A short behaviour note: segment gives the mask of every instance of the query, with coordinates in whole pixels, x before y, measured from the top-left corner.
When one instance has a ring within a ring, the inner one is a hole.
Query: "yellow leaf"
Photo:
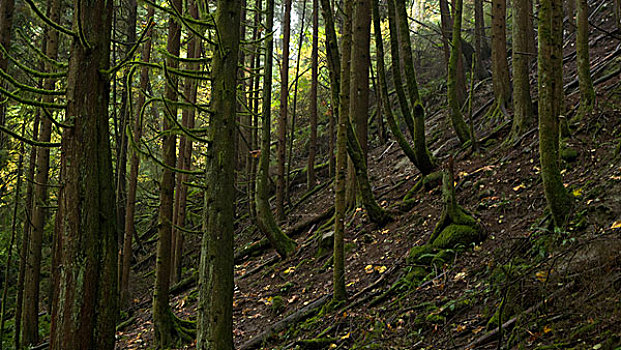
[[[572,192],[573,196],[576,197],[581,197],[582,195],[582,193],[583,189],[581,188],[577,188],[579,189],[574,189]]]
[[[611,229],[620,229],[621,227],[621,221],[616,221],[612,224]]]
[[[456,332],[461,332],[465,330],[467,328],[463,325],[458,325],[456,329]]]
[[[546,271],[540,271],[535,274],[535,275],[537,279],[541,282],[545,282],[547,280],[548,276],[548,272]]]
[[[351,335],[349,331],[348,333],[340,338],[342,340],[350,338],[350,334]]]
[[[385,267],[387,266],[379,266],[375,267],[375,270],[381,274],[385,272],[387,268]]]
[[[523,183],[517,186],[513,187],[513,190],[516,192],[520,191],[520,190],[525,188],[526,187]]]
[[[365,268],[365,272],[368,274],[373,273],[373,266],[371,265],[367,265]]]
[[[289,274],[294,272],[295,271],[295,267],[293,266],[288,268],[284,271],[282,272],[285,274]]]
[[[337,348],[337,345],[333,343],[331,344],[330,345],[331,350],[332,349]]]
[[[483,326],[479,326],[481,327],[478,327],[472,330],[472,333],[476,335],[477,334],[481,332],[481,331],[485,329],[485,327]]]
[[[544,334],[550,333],[552,330],[552,328],[547,325],[545,325],[543,330]]]

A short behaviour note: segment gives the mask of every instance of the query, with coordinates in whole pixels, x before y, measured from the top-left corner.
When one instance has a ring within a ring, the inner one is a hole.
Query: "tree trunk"
[[[339,51],[335,28],[333,12],[329,0],[321,0],[321,6],[322,16],[324,20],[325,32],[326,37],[325,39],[326,53],[328,64],[330,80],[331,102],[331,112],[329,118],[329,173],[331,177],[335,175],[335,159],[334,155],[335,149],[335,119],[336,121],[339,117],[340,70]]]
[[[589,29],[588,14],[589,12],[587,0],[575,0],[577,5],[576,28],[577,32],[576,39],[577,66],[580,92],[580,114],[583,115],[590,113],[592,111],[595,100],[595,94],[591,77],[590,66],[589,43]]]
[[[267,18],[266,29],[269,35],[265,41],[266,47],[264,74],[263,96],[262,111],[262,143],[257,176],[256,183],[256,196],[257,224],[259,228],[268,238],[271,244],[282,257],[286,257],[295,250],[296,243],[282,232],[275,220],[269,204],[268,181],[269,172],[271,113],[271,100],[273,49],[273,37],[271,33],[273,27],[274,7],[274,0],[267,0],[267,5],[266,14]]]
[[[393,77],[394,83],[402,113],[405,121],[413,140],[416,159],[416,166],[423,175],[431,173],[435,167],[426,146],[424,119],[424,110],[421,103],[417,85],[411,52],[411,46],[407,21],[407,15],[405,11],[405,5],[398,0],[390,0],[388,4],[389,27],[391,42],[392,64]],[[403,53],[403,61],[410,101],[409,105],[404,91],[402,82],[400,65],[401,63],[400,57]]]
[[[258,120],[260,101],[260,91],[259,93],[261,75],[257,73],[252,73],[255,75],[251,79],[252,85],[250,97],[252,104],[252,114],[251,123],[252,127],[251,138],[251,150],[248,154],[247,168],[248,180],[247,190],[248,196],[248,207],[251,219],[256,220],[255,191],[256,185],[257,151],[259,142],[258,137],[258,131],[259,125]],[[263,1],[257,1],[257,10],[254,16],[253,42],[257,42],[259,38],[259,29],[261,22],[262,5]],[[259,53],[261,48],[258,42],[254,47],[252,56],[251,61],[251,71],[254,72],[261,66],[261,56]]]
[[[571,204],[570,199],[564,187],[560,171],[559,148],[559,117],[561,113],[562,95],[561,97],[563,83],[562,76],[562,0],[541,0],[539,11],[539,51],[538,55],[539,97],[538,109],[539,117],[539,136],[540,142],[539,146],[541,169],[545,197],[550,208],[555,227],[561,227],[565,225]]]
[[[171,346],[177,334],[174,323],[175,319],[169,305],[169,291],[170,283],[173,210],[175,174],[172,170],[176,164],[176,136],[172,134],[167,134],[162,137],[162,154],[164,166],[160,183],[160,203],[159,208],[157,253],[154,294],[153,299],[154,339],[158,347],[165,348]],[[172,14],[169,20],[167,50],[173,57],[178,57],[180,50],[181,26]],[[171,120],[177,120],[177,105],[169,105],[164,114],[163,127],[164,132],[172,128],[174,124]],[[166,84],[165,96],[168,101],[177,101],[176,91],[179,79],[175,76],[171,76],[171,81]],[[180,62],[173,58],[168,58],[166,63],[168,67],[178,68]],[[182,0],[174,0],[170,3],[178,12],[182,11]]]
[[[441,27],[443,48],[445,68],[448,75],[448,68],[450,56],[450,47],[449,43],[451,40],[451,17],[448,2],[448,0],[439,0],[439,4],[441,21]]]
[[[187,181],[189,177],[187,173],[181,173],[177,178],[175,194],[174,220],[174,224],[179,227],[185,227],[186,215],[186,207],[188,191]],[[182,231],[173,227],[172,244],[172,252],[171,283],[175,283],[179,281],[181,277],[182,260],[184,236]],[[192,160],[192,140],[184,134],[180,136],[179,149],[179,158],[177,161],[177,167],[184,170],[191,170]],[[184,94],[188,99],[188,103],[196,104],[197,96],[197,80],[188,76],[185,81]],[[195,107],[186,107],[182,113],[182,124],[186,129],[190,129],[194,128],[195,120]],[[187,51],[187,58],[192,59],[199,58],[201,46],[199,38],[195,36],[188,42]],[[189,7],[190,15],[197,20],[199,15],[196,1],[192,1]],[[192,62],[187,64],[187,70],[198,71],[200,67],[197,62]]]
[[[276,218],[280,221],[285,221],[284,208],[285,176],[286,146],[286,136],[288,112],[289,60],[290,32],[291,13],[292,0],[284,0],[283,30],[282,49],[283,50],[280,75],[281,76],[280,99],[280,112],[278,122],[277,163],[276,198],[275,208]]]
[[[130,269],[132,253],[132,239],[135,234],[135,210],[138,174],[140,162],[140,158],[136,152],[133,152],[130,159],[130,172],[128,180],[128,185],[123,245],[121,265],[120,292],[120,299],[122,307],[128,304],[129,297],[128,292]],[[139,145],[141,140],[143,127],[142,112],[145,102],[145,95],[141,92],[137,98],[136,108],[131,110],[136,111],[133,129],[133,141],[135,145]],[[151,52],[153,28],[150,28],[148,33],[146,33],[145,40],[142,47],[141,58],[142,62],[149,62]],[[140,91],[146,91],[149,83],[149,67],[143,66],[140,71]],[[154,11],[154,7],[149,7],[147,11],[147,23],[153,22]]]
[[[14,4],[14,0],[3,0],[0,4],[0,45],[8,52],[10,52],[11,38],[11,29],[13,20]],[[5,122],[6,104],[0,104],[0,126],[4,126]],[[0,69],[6,72],[8,65],[8,58],[1,54],[0,55]],[[5,133],[0,133],[0,151],[4,150],[6,137]],[[0,166],[5,166],[6,159],[2,159],[4,156],[0,157]]]
[[[343,17],[344,21],[341,46],[342,50],[342,55],[340,77],[340,82],[339,111],[337,131],[336,168],[335,189],[335,218],[333,250],[334,269],[333,270],[333,301],[338,302],[346,300],[346,292],[344,274],[345,274],[344,263],[344,228],[345,212],[347,208],[346,197],[347,163],[347,145],[348,141],[347,128],[351,128],[350,117],[350,84],[351,64],[350,60],[352,48],[352,28],[353,0],[345,0],[344,7],[345,12]]]
[[[492,0],[492,77],[494,96],[498,105],[504,105],[510,102],[511,94],[511,89],[507,57],[506,38],[506,0]]]
[[[34,189],[32,221],[32,230],[30,236],[26,259],[26,268],[24,284],[24,298],[22,322],[22,337],[24,345],[34,345],[38,343],[39,327],[38,323],[39,305],[39,288],[43,238],[48,206],[48,185],[50,149],[46,147],[37,148],[34,184]],[[57,30],[47,29],[44,46],[46,55],[53,60],[57,57],[59,42],[59,36]],[[38,141],[49,142],[51,138],[52,125],[50,119],[45,117],[40,119]],[[60,22],[60,0],[50,0],[48,4],[47,15],[53,22]],[[44,80],[44,89],[53,90],[56,83],[55,79],[49,78]],[[54,95],[44,95],[41,100],[46,103],[54,103]],[[54,69],[50,64],[46,64],[45,70],[50,72]]]
[[[319,14],[318,0],[313,0],[313,29],[312,40],[311,63],[311,80],[310,103],[310,131],[309,152],[307,168],[307,189],[310,190],[315,186],[315,173],[314,169],[315,163],[315,158],[317,146],[317,101],[318,79],[318,48],[319,26],[318,18]]]
[[[481,80],[487,77],[487,71],[483,63],[483,54],[484,44],[486,43],[484,27],[485,27],[484,19],[483,6],[483,0],[474,0],[474,19],[475,23],[474,36],[475,58],[475,70],[478,80]]]
[[[454,0],[453,32],[452,37],[451,51],[448,69],[447,90],[448,102],[450,109],[450,118],[454,129],[461,143],[464,143],[470,140],[470,134],[467,125],[464,120],[461,111],[461,105],[458,94],[458,60],[461,55],[461,31],[463,0]]]
[[[513,26],[512,24],[513,36],[512,40],[513,46],[513,101],[514,113],[510,140],[516,140],[534,125],[532,102],[530,92],[530,75],[529,64],[531,55],[528,37],[532,30],[528,25],[529,10],[528,12],[529,0],[513,0]]]
[[[233,246],[235,199],[234,177],[236,120],[237,88],[236,84],[240,34],[238,30],[226,30],[220,32],[219,39],[214,46],[212,77],[212,109],[216,112],[211,115],[209,129],[211,144],[207,152],[206,178],[208,183],[205,199],[205,209],[204,223],[206,231],[202,241],[201,249],[198,318],[198,330],[197,349],[206,350],[233,349],[233,276],[234,254]],[[215,16],[215,25],[219,28],[239,28],[241,0],[218,0]]]
[[[61,173],[62,185],[56,224],[54,271],[56,289],[53,300],[50,342],[50,350],[71,349],[81,350],[94,349],[114,349],[116,321],[119,313],[117,287],[117,263],[118,245],[115,221],[115,198],[110,143],[108,109],[110,86],[107,71],[109,67],[111,23],[113,3],[109,1],[93,1],[86,5],[81,1],[75,0],[73,4],[74,11],[73,28],[83,34],[83,38],[73,38],[68,74],[66,118],[75,126],[64,130],[62,140]]]

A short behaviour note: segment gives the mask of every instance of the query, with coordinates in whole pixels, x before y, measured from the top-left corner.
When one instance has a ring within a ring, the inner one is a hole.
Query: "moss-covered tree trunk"
[[[126,205],[124,234],[120,273],[120,300],[122,306],[127,305],[129,298],[128,292],[130,269],[132,253],[132,239],[135,234],[135,209],[137,186],[138,175],[140,159],[137,153],[133,152],[130,158],[130,170],[128,180],[127,202]],[[135,145],[139,145],[142,136],[143,124],[141,112],[145,103],[145,95],[141,92],[137,98],[137,102],[134,110],[133,141]],[[144,62],[150,62],[153,28],[149,28],[149,32],[145,35],[145,41],[142,46],[141,59]],[[140,74],[140,87],[141,91],[146,91],[149,83],[149,67],[141,67]],[[148,23],[153,20],[154,12],[154,7],[149,7],[147,11],[147,19]]]
[[[471,139],[468,127],[463,118],[461,111],[461,104],[458,97],[458,85],[457,81],[459,78],[457,74],[458,70],[457,68],[459,56],[461,56],[461,31],[463,0],[454,0],[453,32],[452,35],[451,52],[448,69],[447,92],[451,123],[460,141],[464,143]]]
[[[4,0],[0,2],[0,45],[8,52],[10,52],[11,38],[11,29],[13,21],[13,17],[15,1],[13,0]],[[6,135],[4,133],[0,133],[0,167],[3,166],[6,160],[4,159],[5,155],[1,153],[4,152]],[[0,53],[0,69],[6,72],[8,65],[8,58]],[[0,105],[0,126],[5,126],[5,116],[6,112],[4,103]]]
[[[508,62],[507,60],[506,33],[506,0],[492,0],[492,26],[491,30],[492,36],[492,78],[494,95],[497,105],[503,105],[509,103],[511,96],[511,89]]]
[[[115,198],[110,143],[108,110],[110,79],[106,71],[109,67],[112,11],[113,5],[111,1],[97,0],[87,2],[74,0],[73,31],[81,31],[83,39],[74,38],[71,48],[67,82],[67,99],[66,118],[74,127],[64,129],[62,139],[61,174],[61,192],[56,224],[54,269],[55,287],[52,310],[50,350],[70,349],[83,350],[93,349],[114,350],[116,321],[119,313],[117,287],[117,265],[118,245],[115,221]]]
[[[440,17],[441,21],[440,26],[441,28],[445,68],[448,74],[448,69],[450,54],[451,28],[451,18],[448,0],[439,0]]]
[[[240,32],[236,30],[219,30],[220,34],[214,48],[212,76],[212,96],[211,107],[214,112],[210,117],[209,134],[212,143],[207,152],[206,171],[207,190],[205,196],[204,235],[202,240],[199,276],[198,337],[197,350],[208,350],[233,349],[233,321],[232,317],[233,301],[234,228],[235,194],[234,181],[236,120],[237,90],[236,86]],[[241,0],[218,0],[214,23],[218,29],[227,28],[239,28],[240,22]]]
[[[165,133],[162,139],[162,160],[165,166],[163,170],[160,185],[160,200],[158,218],[158,234],[156,262],[155,283],[153,298],[154,339],[158,347],[165,348],[172,345],[176,336],[174,317],[169,305],[169,293],[171,269],[171,255],[174,192],[175,180],[175,174],[172,169],[176,167],[176,135],[171,133]],[[172,14],[169,19],[167,45],[167,51],[173,56],[168,58],[166,63],[169,68],[178,68],[179,62],[174,57],[178,57],[180,52],[181,25]],[[169,103],[164,113],[163,128],[164,133],[172,128],[177,117],[177,106]],[[171,76],[165,88],[165,96],[168,101],[177,101],[177,92],[178,80],[177,76]],[[182,12],[182,0],[173,0],[171,3],[177,11]]]
[[[539,146],[541,169],[545,197],[550,208],[554,224],[558,227],[564,226],[570,209],[571,203],[564,187],[560,171],[559,148],[559,117],[561,113],[562,93],[563,82],[562,77],[562,47],[562,0],[541,0],[539,12],[539,28],[538,32],[539,48],[538,58],[539,94],[538,112],[539,116]]]
[[[256,185],[256,196],[255,196],[257,215],[257,224],[259,228],[268,238],[271,244],[282,257],[286,257],[294,251],[296,243],[285,234],[280,228],[275,220],[269,204],[268,182],[270,157],[271,132],[271,100],[273,49],[273,35],[272,31],[274,16],[274,0],[267,0],[266,19],[266,40],[263,93],[262,114],[262,127],[261,150],[257,174]]]
[[[347,144],[348,140],[347,129],[351,125],[349,119],[350,85],[350,64],[346,54],[350,52],[352,38],[351,21],[353,2],[352,0],[345,0],[344,7],[345,13],[343,17],[345,22],[343,28],[342,44],[343,54],[343,59],[341,63],[340,80],[342,84],[340,88],[340,103],[337,127],[336,152],[335,204],[334,248],[333,253],[334,260],[333,279],[333,298],[334,302],[340,302],[346,300],[344,257],[344,228],[345,213],[347,208],[346,197],[347,159]]]
[[[289,82],[289,57],[290,35],[290,29],[292,0],[283,0],[284,9],[282,26],[282,57],[280,75],[281,79],[280,96],[280,112],[277,127],[277,169],[276,188],[275,211],[276,217],[280,222],[285,220],[284,208],[285,186],[285,172],[286,150],[286,137],[288,114]]]
[[[310,129],[309,152],[307,167],[307,189],[310,190],[315,186],[315,170],[314,170],[317,145],[317,101],[318,79],[318,70],[319,22],[318,20],[319,16],[318,0],[313,0],[312,7],[313,5],[312,23],[313,29],[312,38],[311,61],[311,80],[310,103]]]
[[[475,70],[478,81],[487,77],[487,71],[483,63],[483,50],[486,45],[486,40],[484,30],[485,25],[484,21],[483,6],[483,0],[474,0],[474,20],[475,24],[474,33],[475,62]]]
[[[39,340],[39,326],[38,322],[39,308],[39,287],[44,230],[47,216],[48,198],[48,186],[50,149],[46,147],[39,147],[36,152],[36,168],[34,177],[33,208],[31,221],[32,225],[26,259],[26,267],[24,283],[24,298],[22,320],[22,337],[24,345],[36,345]],[[49,58],[56,59],[58,53],[59,35],[57,31],[48,28],[43,45],[43,50]],[[38,141],[43,142],[49,142],[51,138],[52,127],[50,118],[40,118]],[[60,22],[60,0],[50,0],[48,4],[47,17],[56,22]],[[49,78],[44,81],[43,89],[54,90],[56,79]],[[42,102],[54,103],[54,95],[43,95]],[[46,71],[52,71],[53,67],[48,62],[45,66]]]
[[[418,165],[416,158],[415,153],[399,127],[392,112],[386,80],[386,72],[384,60],[384,56],[385,54],[381,29],[381,24],[378,0],[373,0],[373,23],[375,38],[378,90],[379,100],[383,109],[387,122],[392,133],[397,142],[410,161],[416,166]]]
[[[419,170],[424,175],[430,173],[434,170],[435,166],[426,146],[424,111],[420,97],[417,84],[411,45],[409,26],[405,4],[405,1],[399,0],[394,0],[395,5],[396,17],[398,23],[399,35],[398,34],[400,52],[403,58],[403,65],[412,113],[408,113],[403,116],[406,118],[413,118],[409,123],[413,125],[413,132],[412,137]]]
[[[591,112],[595,101],[595,94],[592,81],[590,69],[589,38],[588,4],[587,0],[575,0],[577,5],[576,26],[576,43],[577,65],[580,93],[580,113],[583,115]]]
[[[529,45],[529,35],[533,29],[529,27],[529,8],[530,4],[529,0],[513,0],[512,46],[513,48],[513,104],[514,112],[510,140],[516,140],[521,136],[534,124],[534,120],[532,102],[530,92],[530,61],[533,54]]]

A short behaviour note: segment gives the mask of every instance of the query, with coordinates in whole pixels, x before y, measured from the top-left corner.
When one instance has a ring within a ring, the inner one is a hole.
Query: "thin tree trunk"
[[[233,246],[235,199],[234,177],[236,120],[237,88],[236,84],[239,46],[239,30],[226,30],[220,32],[219,40],[214,47],[214,53],[212,75],[212,105],[214,112],[210,119],[209,132],[212,143],[208,150],[206,176],[208,187],[205,198],[205,225],[206,233],[203,237],[201,250],[198,317],[198,334],[197,349],[206,350],[233,349],[233,276],[234,254]],[[218,0],[214,23],[219,28],[239,28],[241,0]]]
[[[494,96],[498,105],[510,103],[511,93],[511,89],[507,57],[506,38],[506,0],[492,0],[492,77]]]
[[[412,109],[412,113],[404,116],[407,118],[413,118],[410,122],[413,126],[413,139],[415,152],[418,163],[418,168],[424,176],[434,170],[435,166],[427,149],[426,143],[424,119],[424,111],[418,90],[412,55],[411,44],[409,33],[409,26],[404,1],[398,0],[394,0],[396,15],[396,19],[399,24],[398,26],[400,33],[398,37],[400,43],[399,47],[403,57],[404,70]]]
[[[162,139],[162,154],[164,167],[160,184],[160,203],[159,207],[157,252],[154,294],[153,299],[154,339],[158,347],[165,348],[171,346],[178,335],[175,328],[175,318],[169,306],[169,295],[172,248],[172,233],[175,175],[172,169],[176,164],[176,135],[167,133]],[[180,51],[181,25],[172,14],[169,19],[167,50],[173,57],[178,57]],[[177,105],[169,105],[164,114],[163,132],[172,128],[177,117]],[[165,89],[166,100],[177,101],[176,89],[178,85],[178,80],[177,76],[172,76]],[[166,63],[168,67],[178,68],[179,62],[174,58],[168,58]],[[182,11],[182,0],[174,0],[170,3],[178,12]]]
[[[307,189],[310,190],[315,186],[315,173],[314,169],[315,163],[315,158],[317,146],[317,102],[318,80],[318,48],[319,26],[318,17],[319,19],[319,9],[318,0],[313,0],[313,31],[312,38],[311,61],[311,80],[310,103],[310,129],[309,152],[307,168]]]
[[[458,93],[457,80],[459,80],[458,73],[458,60],[461,55],[461,31],[463,0],[454,0],[453,32],[452,36],[451,53],[449,62],[448,73],[447,88],[448,102],[450,109],[450,118],[454,129],[461,143],[464,143],[470,140],[470,134],[467,125],[464,120],[461,110],[461,104],[459,100]]]
[[[475,58],[475,70],[478,80],[481,80],[487,77],[487,71],[484,66],[483,61],[483,53],[484,43],[486,42],[484,28],[485,27],[483,9],[483,0],[474,0],[474,19],[475,23],[474,36]]]
[[[252,219],[256,220],[255,192],[256,180],[257,156],[256,150],[258,149],[258,129],[259,127],[258,118],[260,102],[260,84],[261,74],[255,73],[260,66],[261,58],[260,52],[261,48],[258,43],[254,46],[252,55],[251,62],[251,71],[254,75],[251,79],[251,87],[250,100],[252,103],[252,114],[249,125],[252,125],[251,140],[251,152],[248,153],[247,167],[248,181],[247,187],[248,199],[248,209]],[[256,5],[257,9],[254,16],[253,33],[252,39],[255,43],[259,38],[259,27],[261,23],[261,14],[263,1],[259,0]]]
[[[283,50],[280,75],[281,76],[280,99],[280,110],[277,133],[278,134],[277,151],[277,168],[276,191],[275,213],[278,221],[285,221],[284,209],[285,179],[286,143],[286,135],[288,114],[289,58],[290,34],[291,10],[292,0],[284,0],[283,29],[282,50]]]
[[[528,8],[529,4],[529,0],[513,0],[513,36],[512,40],[513,44],[513,102],[514,112],[512,128],[510,139],[515,141],[526,132],[534,124],[532,102],[530,92],[530,74],[529,67],[530,58],[529,35],[532,29],[528,27],[528,21],[529,13]]]
[[[576,26],[577,33],[576,40],[577,65],[580,93],[580,114],[583,115],[590,113],[592,111],[595,101],[595,94],[592,81],[590,67],[589,42],[589,22],[588,20],[589,8],[587,0],[575,0],[577,5]]]
[[[539,11],[539,51],[538,55],[539,97],[538,109],[539,115],[539,136],[540,142],[539,147],[542,179],[545,197],[550,208],[555,227],[561,227],[565,225],[571,204],[569,197],[564,187],[560,171],[559,146],[559,117],[561,113],[562,93],[563,82],[562,77],[562,0],[541,0]]]
[[[62,185],[56,224],[54,268],[53,272],[55,289],[53,301],[50,342],[50,350],[70,349],[83,350],[91,349],[113,350],[115,341],[115,327],[119,312],[117,288],[117,265],[118,245],[115,221],[115,197],[110,144],[108,108],[110,87],[108,73],[110,58],[110,40],[113,3],[109,1],[93,1],[87,6],[81,1],[75,0],[73,4],[74,11],[73,28],[83,34],[83,39],[75,38],[71,48],[68,75],[66,118],[74,124],[74,128],[64,129],[62,140],[61,173]]]
[[[452,23],[448,2],[448,0],[439,0],[440,13],[441,21],[441,27],[443,48],[445,67],[448,75],[448,70],[450,55],[450,47],[449,43],[451,40],[451,21]]]
[[[41,252],[48,205],[48,186],[50,151],[48,147],[41,147],[37,149],[34,183],[34,189],[32,221],[32,226],[26,260],[26,268],[24,284],[24,299],[22,321],[22,329],[23,345],[36,345],[39,340],[39,327],[38,323],[39,305],[39,288],[41,264]],[[59,36],[57,31],[49,29],[46,33],[44,46],[46,55],[52,59],[56,59],[59,45]],[[49,118],[40,118],[38,141],[49,142],[51,138],[52,125]],[[52,0],[48,2],[47,16],[54,22],[60,22],[60,1]],[[53,90],[57,81],[51,77],[44,80],[44,89]],[[54,103],[54,95],[43,95],[42,100],[47,103]],[[52,71],[53,67],[47,63],[44,70]]]
[[[14,4],[14,0],[4,0],[0,2],[0,45],[8,52],[10,52],[11,38],[11,29],[13,21]],[[0,104],[0,126],[4,126],[5,122],[6,104]],[[0,55],[0,69],[6,72],[8,65],[8,58],[1,54]],[[4,133],[0,133],[0,150],[4,149],[6,141],[6,136]],[[0,164],[0,166],[4,166],[4,164]]]
[[[135,212],[137,185],[138,175],[140,160],[137,153],[133,152],[130,159],[130,172],[128,180],[128,185],[123,245],[121,265],[120,292],[120,299],[122,307],[128,304],[129,298],[128,292],[130,269],[132,254],[132,239],[135,234]],[[142,115],[142,110],[145,103],[145,95],[141,92],[137,98],[136,108],[131,110],[135,111],[133,130],[133,141],[135,145],[139,145],[141,140],[143,127]],[[142,46],[141,59],[144,62],[149,62],[151,52],[153,28],[151,27],[145,37],[145,41]],[[140,91],[147,91],[149,80],[149,67],[143,66],[140,71]],[[153,7],[149,7],[147,11],[147,23],[153,22],[154,11]]]
[[[282,257],[286,257],[295,250],[296,243],[291,239],[280,229],[273,216],[269,203],[268,185],[270,149],[271,107],[271,100],[273,49],[273,37],[272,33],[274,12],[274,0],[267,0],[267,6],[266,13],[267,19],[266,28],[268,37],[265,41],[266,48],[264,74],[262,113],[262,130],[261,149],[256,182],[256,196],[255,196],[257,215],[257,224],[259,228],[268,238],[271,244]]]

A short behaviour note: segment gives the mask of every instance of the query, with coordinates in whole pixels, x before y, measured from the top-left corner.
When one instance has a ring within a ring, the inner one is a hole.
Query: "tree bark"
[[[11,29],[13,21],[14,4],[14,0],[3,0],[0,4],[0,45],[8,52],[10,52],[11,38]],[[8,58],[1,54],[0,55],[0,69],[6,72],[8,65]],[[0,126],[5,126],[5,103],[0,106]],[[5,133],[0,133],[0,151],[4,150],[6,137]],[[3,155],[0,159],[0,165],[4,166],[5,160]]]
[[[271,106],[271,100],[273,49],[273,36],[272,32],[274,13],[274,0],[267,0],[267,6],[266,13],[267,19],[266,28],[268,37],[265,41],[266,48],[264,74],[262,114],[263,121],[262,128],[261,150],[256,183],[256,196],[255,196],[257,215],[257,225],[262,232],[267,236],[271,244],[282,257],[286,257],[295,250],[296,242],[285,235],[276,222],[270,208],[269,201],[268,185],[270,150]]]
[[[561,227],[565,225],[571,204],[569,197],[564,187],[560,171],[559,146],[559,117],[561,113],[562,93],[563,82],[562,77],[562,0],[541,0],[539,11],[539,51],[538,55],[539,97],[538,109],[539,117],[539,136],[540,142],[539,147],[544,193],[551,212],[555,227]]]
[[[276,198],[275,207],[276,218],[280,221],[285,221],[284,207],[285,177],[286,145],[286,136],[288,113],[289,81],[288,77],[289,73],[289,61],[290,29],[292,0],[284,0],[283,29],[282,49],[283,51],[280,74],[281,78],[280,97],[280,112],[278,122],[277,163]]]
[[[484,20],[483,5],[483,0],[474,0],[474,19],[475,23],[474,36],[475,58],[475,70],[478,80],[481,80],[487,77],[487,71],[484,66],[483,61],[483,50],[485,46],[486,41],[484,28],[485,26]]]
[[[206,232],[202,239],[199,283],[198,330],[197,349],[206,350],[233,349],[233,276],[234,254],[233,246],[235,199],[234,177],[236,120],[237,88],[236,83],[239,48],[239,30],[222,30],[214,48],[212,76],[212,109],[216,112],[211,115],[209,129],[210,139],[212,143],[207,152],[206,178],[208,183],[205,199],[205,212],[204,221]],[[218,0],[215,18],[216,28],[239,28],[241,0]]]
[[[506,38],[506,0],[492,0],[492,77],[494,96],[498,104],[504,105],[510,102],[511,94],[511,89],[507,57]]]
[[[83,38],[75,38],[71,47],[67,84],[67,118],[74,126],[63,131],[61,165],[61,177],[62,185],[56,224],[54,268],[53,274],[55,290],[53,300],[50,342],[50,349],[74,349],[78,350],[97,349],[114,349],[116,321],[119,313],[117,287],[117,263],[118,245],[115,221],[115,198],[110,143],[108,109],[110,86],[107,71],[109,67],[112,2],[99,0],[86,3],[76,0],[72,3],[74,10],[73,29],[82,32]]]
[[[160,185],[160,199],[158,223],[158,234],[155,282],[153,301],[154,339],[158,347],[165,348],[173,344],[174,338],[178,336],[175,326],[175,318],[169,306],[169,292],[171,272],[173,207],[174,197],[175,174],[172,170],[176,164],[176,136],[172,134],[167,134],[162,137],[162,150],[163,162],[166,167],[163,170]],[[174,16],[170,14],[168,31],[167,50],[173,57],[178,57],[180,51],[181,25]],[[177,106],[169,104],[164,113],[163,132],[172,128],[177,117]],[[177,101],[177,92],[178,78],[171,75],[171,80],[166,84],[165,97],[168,101]],[[179,61],[171,57],[166,60],[167,67],[178,68]],[[173,0],[171,4],[180,14],[183,8],[181,0]]]
[[[528,37],[532,30],[529,26],[529,13],[528,9],[529,5],[529,0],[513,0],[513,36],[512,40],[513,46],[513,104],[514,112],[510,140],[516,140],[524,134],[534,123],[532,102],[530,92],[530,55],[535,53],[530,52],[529,41]]]

